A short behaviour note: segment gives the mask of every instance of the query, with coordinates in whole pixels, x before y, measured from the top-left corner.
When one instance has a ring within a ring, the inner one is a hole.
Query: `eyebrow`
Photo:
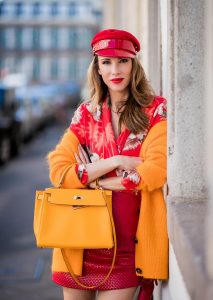
[[[110,60],[112,58],[106,57],[102,57],[104,58],[100,58],[100,60]]]

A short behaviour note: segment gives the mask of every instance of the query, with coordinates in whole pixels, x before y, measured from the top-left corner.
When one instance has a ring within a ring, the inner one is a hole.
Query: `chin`
[[[123,92],[127,90],[127,86],[110,86],[109,89],[113,92]]]

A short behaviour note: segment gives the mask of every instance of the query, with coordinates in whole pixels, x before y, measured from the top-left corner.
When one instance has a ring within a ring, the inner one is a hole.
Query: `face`
[[[107,57],[98,56],[98,65],[99,69],[98,71],[107,87],[108,87],[110,93],[117,92],[124,93],[128,91],[128,86],[130,81],[132,68],[132,59],[130,58]]]

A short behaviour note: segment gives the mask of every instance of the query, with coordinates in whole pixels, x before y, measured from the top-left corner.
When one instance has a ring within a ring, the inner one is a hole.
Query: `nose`
[[[119,64],[117,64],[116,62],[112,64],[112,69],[111,72],[112,70],[112,75],[118,75],[120,72]]]

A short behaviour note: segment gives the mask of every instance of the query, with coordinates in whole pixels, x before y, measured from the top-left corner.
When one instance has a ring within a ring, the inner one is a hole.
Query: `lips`
[[[115,79],[111,79],[111,83],[112,82],[116,84],[118,84],[122,82],[124,78],[113,78]]]

